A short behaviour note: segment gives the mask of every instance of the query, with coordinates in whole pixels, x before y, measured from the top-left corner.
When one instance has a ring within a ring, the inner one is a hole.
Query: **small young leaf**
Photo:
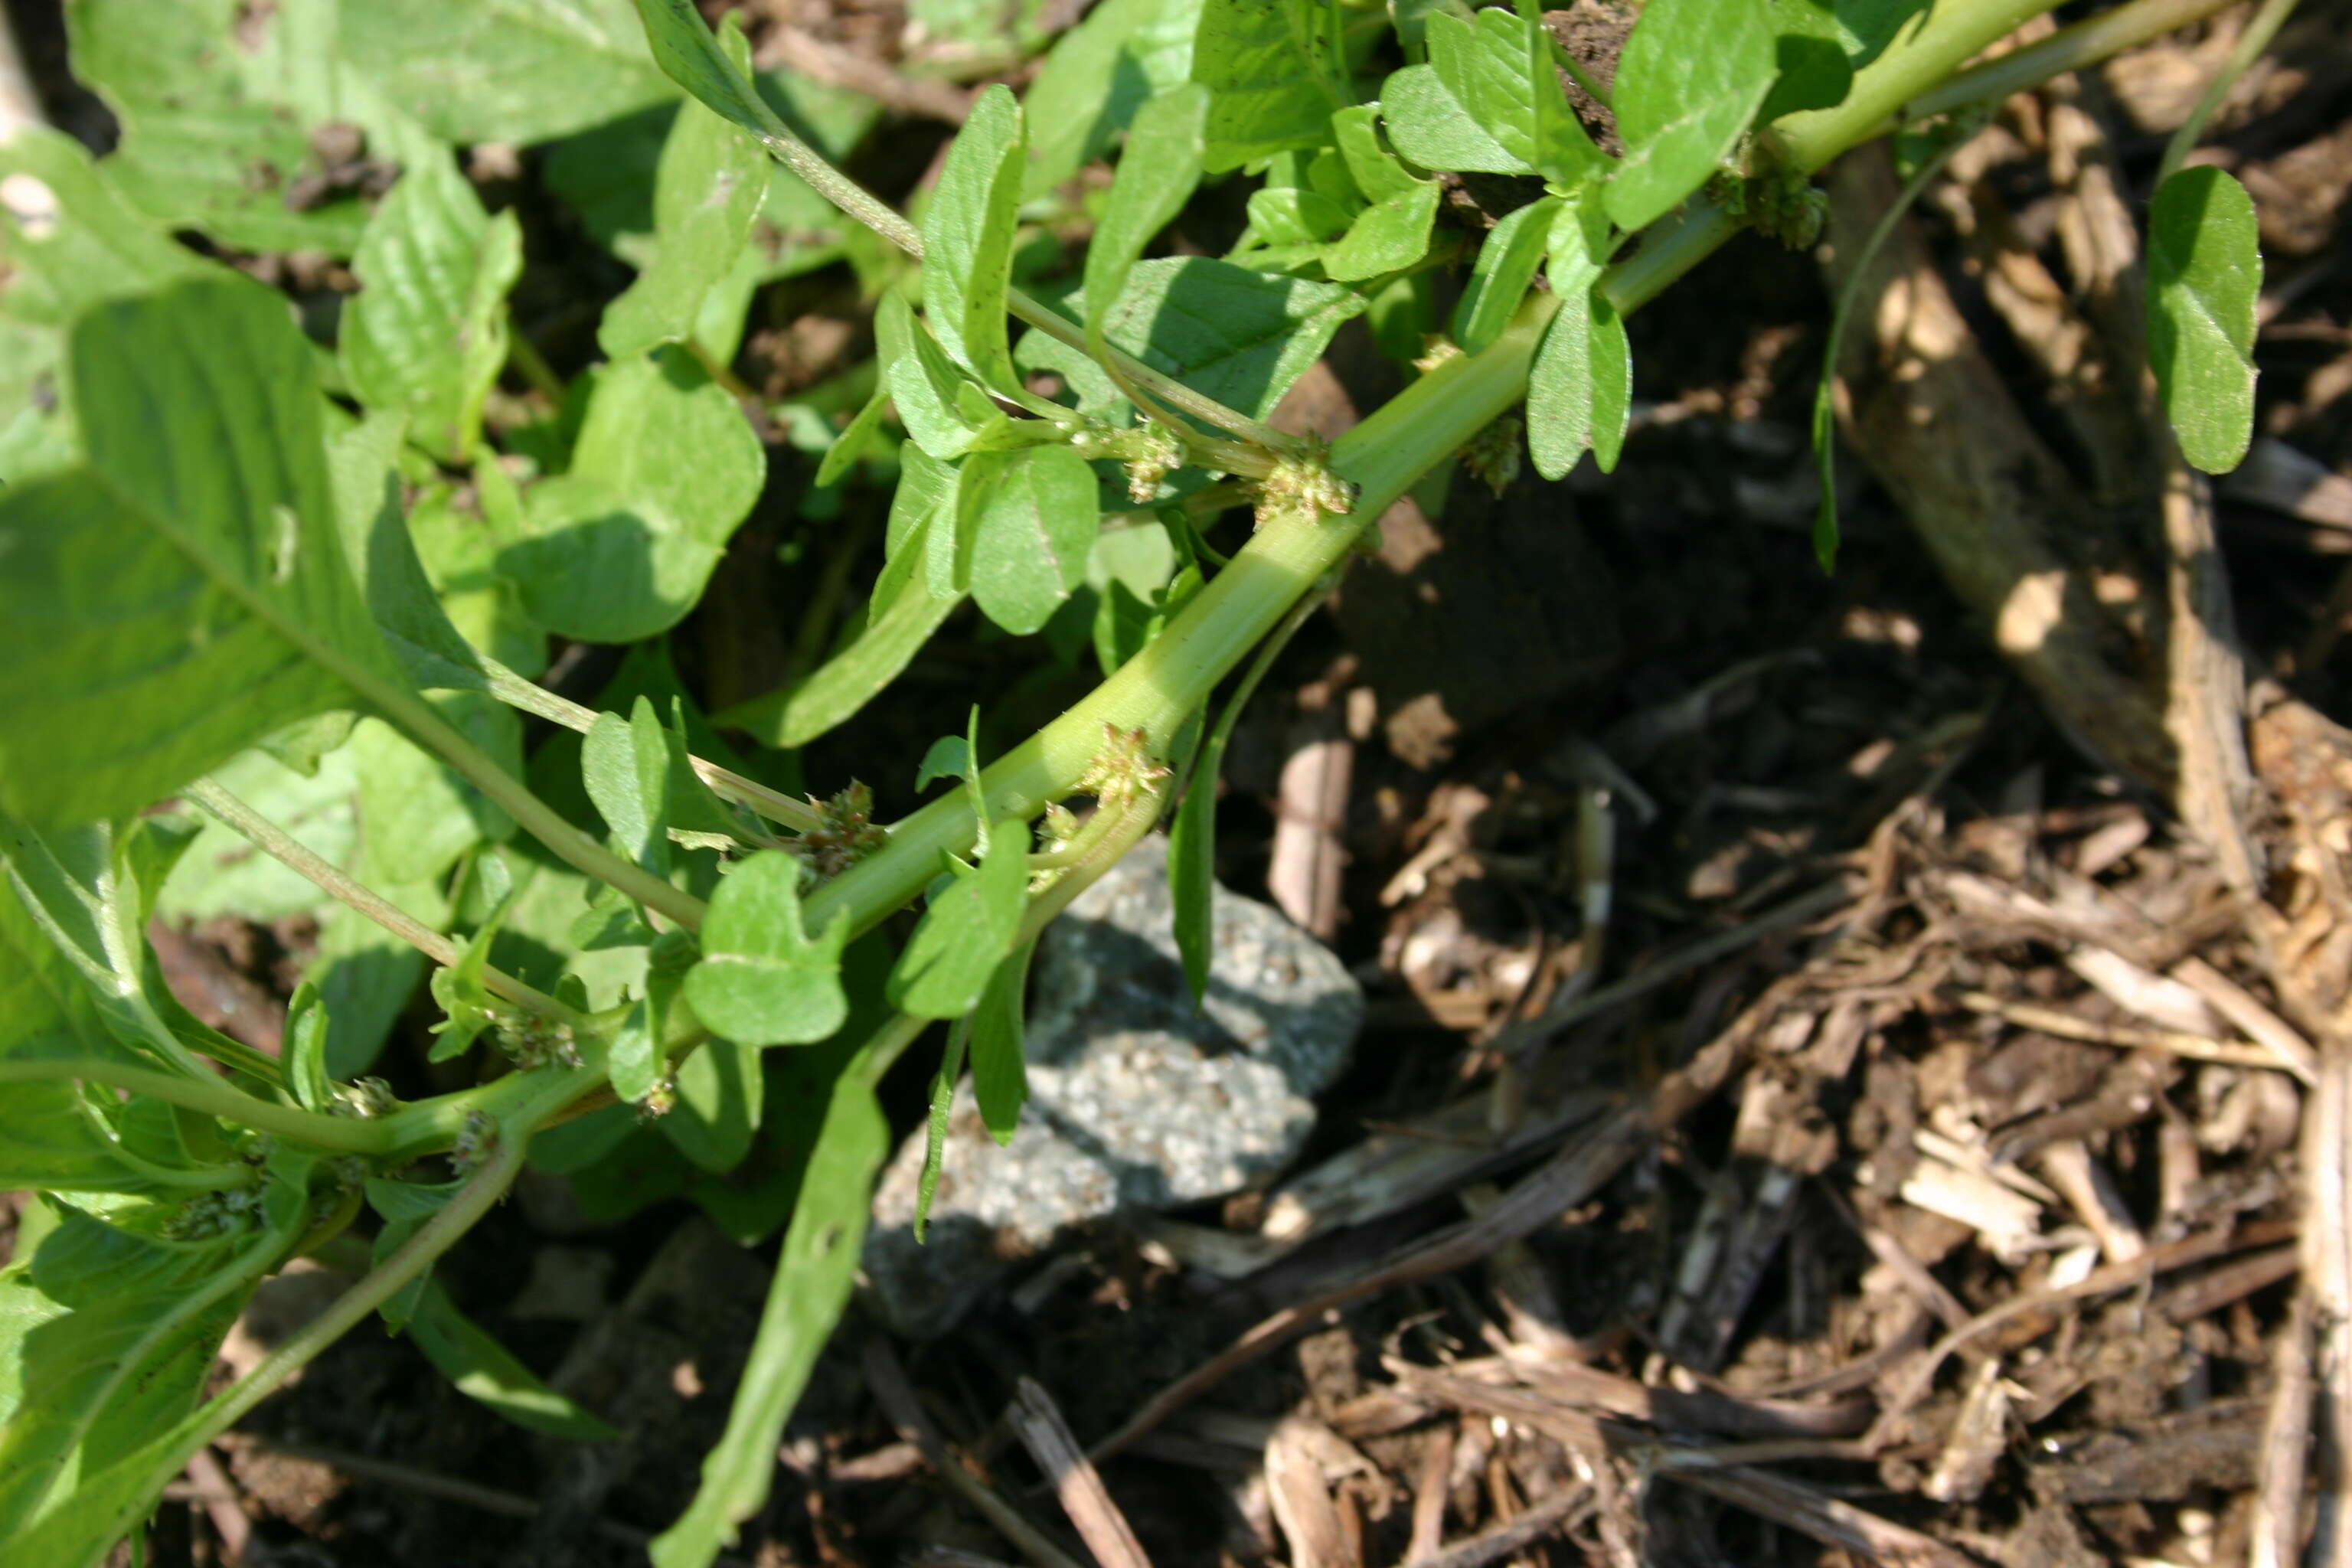
[[[889,976],[885,992],[895,1007],[919,1017],[958,1018],[976,1006],[992,976],[1016,940],[1027,902],[1027,825],[1019,818],[1006,818],[991,826],[993,850],[976,869],[959,875],[933,898]]]
[[[1552,221],[1563,204],[1555,198],[1545,198],[1507,214],[1493,228],[1483,244],[1454,316],[1454,336],[1464,352],[1475,354],[1490,345],[1507,325],[1543,260]]]
[[[2220,168],[2203,165],[2180,170],[2163,183],[2151,204],[2148,253],[2148,353],[2166,413],[2188,462],[2207,473],[2225,473],[2242,462],[2251,441],[2256,374],[2252,357],[2263,271],[2255,210],[2242,184]]]
[[[1332,131],[1342,162],[1357,192],[1367,201],[1376,203],[1411,190],[1423,182],[1407,169],[1381,142],[1378,129],[1379,106],[1365,105],[1339,111],[1332,116]]]
[[[608,307],[598,331],[599,345],[614,360],[632,358],[663,342],[682,342],[691,337],[708,299],[736,268],[768,191],[768,158],[762,146],[743,130],[698,101],[682,107],[664,144],[656,180],[655,216],[657,249],[635,283]],[[740,70],[749,75],[749,53],[737,16],[722,19],[719,43]]]
[[[1005,310],[1025,156],[1025,135],[1021,110],[1010,89],[999,83],[982,92],[951,144],[924,218],[924,296],[927,314],[952,359],[987,384],[1008,390],[1019,387],[1010,361]]]
[[[353,392],[371,408],[407,414],[412,437],[445,464],[465,464],[479,439],[483,405],[509,352],[506,294],[521,273],[521,227],[511,211],[490,217],[447,152],[409,166],[371,221],[352,264],[363,287],[344,310],[341,341],[341,363]]]
[[[1265,187],[1252,193],[1246,206],[1253,236],[1265,245],[1277,247],[1320,247],[1344,234],[1352,216],[1347,208],[1319,193],[1302,187]]]
[[[998,966],[971,1018],[971,1068],[975,1100],[984,1125],[1000,1145],[1009,1144],[1015,1134],[1029,1092],[1025,1066],[1024,995],[1035,944],[1034,941],[1020,946]]]
[[[968,740],[961,736],[946,736],[934,741],[928,749],[918,769],[913,789],[919,795],[934,781],[942,778],[962,779],[974,771],[973,756]]]
[[[638,696],[628,721],[610,712],[600,714],[582,743],[582,774],[587,794],[632,860],[655,875],[667,877],[669,867],[668,839],[670,763],[669,738],[647,698]]]
[[[884,368],[883,378],[899,418],[917,447],[930,457],[945,461],[971,451],[990,422],[1003,417],[983,397],[979,421],[966,416],[962,395],[973,386],[900,295],[894,291],[885,294],[877,305],[875,320],[878,356]]]
[[[1564,477],[1589,446],[1603,473],[1614,469],[1630,415],[1631,353],[1622,319],[1598,290],[1587,288],[1565,297],[1548,329],[1530,374],[1528,402],[1528,437],[1535,468],[1547,479]]]
[[[479,927],[460,953],[457,963],[433,971],[429,990],[445,1013],[445,1019],[431,1029],[436,1037],[428,1052],[428,1061],[440,1062],[462,1055],[484,1031],[497,1024],[496,1004],[483,984],[490,951],[500,924],[516,898],[511,890]]]
[[[1605,190],[1608,215],[1624,230],[1644,228],[1701,187],[1739,142],[1773,84],[1777,68],[1774,39],[1759,0],[1651,0],[1643,8],[1620,59],[1612,102],[1626,152]]]
[[[1219,173],[1286,149],[1316,146],[1326,140],[1330,112],[1352,103],[1335,26],[1338,12],[1321,0],[1202,0],[1193,43],[1192,79],[1211,89],[1214,95],[1206,125],[1206,169]]]
[[[891,396],[887,381],[878,377],[874,391],[858,413],[827,447],[813,482],[820,489],[838,484],[852,464],[864,455],[880,428]]]
[[[799,884],[804,870],[797,860],[779,851],[763,851],[739,865],[719,883],[701,935],[704,958],[687,975],[684,996],[698,1018],[716,1034],[750,1046],[811,1043],[825,1038],[840,1026],[848,1006],[839,978],[840,955],[849,935],[847,910],[838,910],[832,923],[813,935],[803,931]]]
[[[967,460],[966,503],[978,505],[971,548],[971,591],[981,610],[1005,630],[1020,636],[1037,631],[1084,578],[1087,555],[1099,524],[1097,481],[1087,462],[1070,448],[1055,445],[1010,454],[981,453]]]
[[[971,1031],[971,1019],[960,1019],[952,1026],[929,1091],[927,1119],[925,1154],[918,1177],[917,1199],[912,1226],[918,1245],[927,1239],[928,1215],[940,1179],[946,1136],[950,1118],[954,1091],[961,1078]]]
[[[596,372],[572,469],[530,490],[525,537],[500,551],[499,568],[516,584],[530,617],[550,630],[587,641],[625,644],[673,626],[692,607],[737,525],[747,516],[765,480],[766,452],[732,399],[684,352],[672,348],[647,358],[612,363]]]
[[[1129,273],[1152,238],[1181,212],[1200,181],[1205,147],[1204,129],[1210,104],[1210,91],[1197,83],[1189,83],[1148,100],[1138,111],[1108,200],[1087,251],[1084,273],[1084,297],[1096,303],[1095,319],[1089,322],[1090,340],[1100,353],[1101,320],[1120,297]]]
[[[298,986],[288,1005],[283,1050],[288,1085],[303,1109],[326,1114],[333,1107],[332,1085],[327,1067],[328,1012],[316,986],[306,980]]]
[[[1478,10],[1474,23],[1443,11],[1427,18],[1428,64],[1391,75],[1383,89],[1382,107],[1391,139],[1402,154],[1426,168],[1523,174],[1539,174],[1563,188],[1598,171],[1606,162],[1570,112],[1553,64],[1549,37],[1539,25],[1502,6]]]
[[[846,1072],[835,1082],[820,1134],[812,1149],[758,1331],[724,1434],[704,1461],[700,1486],[682,1518],[651,1544],[654,1568],[708,1568],[740,1521],[758,1513],[767,1499],[782,1430],[849,1299],[870,1214],[873,1178],[888,1147],[889,1128],[865,1078]]]
[[[621,1434],[549,1386],[485,1330],[457,1308],[438,1283],[429,1281],[407,1326],[409,1337],[457,1390],[524,1429],[576,1441],[608,1441]]]
[[[1327,249],[1323,261],[1327,273],[1336,281],[1360,281],[1412,266],[1427,253],[1431,231],[1443,193],[1434,181],[1414,184],[1384,198],[1357,216],[1343,237]]]

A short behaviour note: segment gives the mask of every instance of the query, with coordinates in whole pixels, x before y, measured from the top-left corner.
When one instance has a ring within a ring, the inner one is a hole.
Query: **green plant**
[[[887,1132],[875,1087],[933,1021],[950,1024],[933,1092],[935,1125],[968,1056],[989,1126],[1009,1138],[1020,1113],[1022,984],[1038,930],[1173,806],[1180,939],[1202,985],[1216,770],[1234,710],[1391,501],[1461,453],[1492,474],[1517,463],[1516,407],[1539,473],[1615,464],[1633,385],[1624,320],[1743,226],[1810,245],[1820,217],[1810,176],[1856,142],[1969,106],[2220,8],[2219,0],[2134,0],[1974,71],[1967,63],[2052,0],[1648,0],[1605,89],[1527,10],[1253,0],[1108,0],[1055,45],[1023,106],[1001,85],[980,95],[914,225],[835,169],[871,116],[857,101],[752,73],[732,22],[714,37],[689,0],[557,0],[528,9],[446,0],[286,0],[257,26],[232,1],[81,0],[70,9],[76,63],[123,119],[123,146],[105,161],[37,129],[0,144],[0,364],[22,406],[0,433],[0,933],[9,950],[0,1011],[0,1185],[39,1189],[0,1286],[0,1555],[49,1564],[96,1563],[205,1444],[340,1333],[379,1313],[476,1394],[523,1424],[583,1436],[601,1430],[461,1317],[428,1272],[531,1161],[593,1181],[626,1140],[666,1150],[677,1182],[747,1237],[784,1226],[775,1285],[727,1432],[656,1562],[704,1564],[764,1499],[777,1435],[845,1301]],[[704,717],[660,655],[768,478],[730,368],[762,284],[845,260],[875,293],[878,362],[768,416],[820,460],[810,506],[851,476],[895,480],[883,564],[862,624],[782,689]],[[803,801],[759,781],[719,731],[789,753],[875,700],[967,598],[994,626],[1099,662],[1103,681],[1057,721],[983,767],[978,725],[930,748],[915,782],[959,784],[887,829],[860,785]],[[2187,458],[2219,470],[2246,449],[2258,258],[2244,192],[2174,155],[2152,208],[2151,359]],[[336,902],[276,1058],[211,1031],[172,1001],[142,934],[151,915],[254,877],[235,840]],[[555,142],[545,174],[585,229],[640,268],[599,324],[603,363],[563,383],[510,321],[523,234],[461,174],[453,143]],[[261,1278],[336,1238],[365,1209],[377,1216],[373,1265],[328,1313],[218,1398],[198,1402],[215,1343]],[[1264,423],[1343,321],[1360,315],[1416,380],[1328,450]],[[359,282],[332,345],[303,332],[278,294],[168,237],[177,228],[235,249],[347,256]],[[443,1019],[431,1057],[485,1064],[472,1087],[404,1103],[362,1074],[425,963]],[[1226,258],[1146,255],[1205,180],[1248,177],[1247,229]],[[549,637],[639,647],[601,713],[537,686]],[[1076,286],[1044,300],[1013,285],[1034,232],[1091,220]],[[595,172],[632,153],[655,164],[649,211],[614,198]],[[1440,230],[1438,213],[1468,174],[1501,209]],[[1114,179],[1091,199],[1071,179],[1125,133]],[[523,714],[572,732],[523,760]],[[1209,531],[1243,508],[1255,531],[1222,554]],[[917,901],[924,910],[894,954],[886,921]],[[1465,275],[1449,318],[1433,285],[1447,268]],[[1211,700],[1255,653],[1219,720]]]

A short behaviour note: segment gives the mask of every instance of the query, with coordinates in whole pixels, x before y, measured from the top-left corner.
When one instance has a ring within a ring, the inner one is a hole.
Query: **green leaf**
[[[1464,352],[1475,354],[1492,344],[1508,324],[1541,263],[1549,241],[1550,225],[1563,204],[1549,197],[1512,211],[1498,221],[1483,244],[1454,316],[1454,336]]]
[[[848,1300],[869,1217],[873,1179],[887,1149],[888,1127],[866,1079],[853,1069],[835,1080],[821,1131],[811,1152],[761,1322],[723,1436],[704,1461],[700,1486],[684,1515],[651,1544],[655,1568],[708,1568],[742,1521],[758,1514],[767,1499],[782,1431]]]
[[[971,548],[971,593],[983,613],[1008,632],[1022,636],[1037,631],[1084,579],[1088,551],[1099,525],[1098,486],[1091,467],[1071,448],[1058,445],[1008,454],[980,453],[967,460],[966,502],[978,508]]]
[[[891,395],[887,381],[877,378],[875,389],[859,411],[826,448],[813,482],[819,489],[837,485],[854,463],[868,449],[880,429]]]
[[[922,223],[925,260],[922,280],[926,314],[954,361],[991,385],[1008,390],[1018,387],[1010,361],[1005,312],[1025,154],[1023,112],[1009,89],[996,83],[975,100],[970,116],[951,142]]]
[[[1321,0],[1202,0],[1193,44],[1192,79],[1212,89],[1214,97],[1206,125],[1208,171],[1222,172],[1287,149],[1317,146],[1326,141],[1330,112],[1352,102],[1334,27],[1335,10]]]
[[[589,1442],[616,1439],[621,1434],[549,1386],[491,1335],[458,1309],[437,1282],[428,1282],[407,1328],[408,1336],[457,1390],[519,1426],[554,1436]]]
[[[670,764],[669,737],[646,698],[639,696],[627,721],[611,712],[599,714],[582,745],[583,779],[589,795],[631,859],[656,876],[667,877],[669,866],[668,840]]]
[[[330,900],[312,883],[269,856],[259,853],[240,833],[206,815],[190,814],[198,829],[156,899],[155,912],[169,921],[196,922],[228,913],[264,924],[322,910]],[[358,857],[361,831],[355,803],[358,784],[353,750],[347,745],[326,754],[317,773],[307,779],[260,750],[240,752],[207,775],[331,865],[349,868]]]
[[[1085,298],[1105,306],[1120,299],[1129,274],[1154,237],[1180,215],[1200,182],[1204,153],[1204,129],[1211,100],[1209,90],[1193,82],[1149,100],[1137,112],[1105,207],[1087,247],[1084,273]],[[1101,321],[1090,321],[1090,338],[1099,353]]]
[[[111,1510],[87,1506],[84,1484],[184,1416],[194,1406],[218,1346],[255,1284],[310,1224],[309,1159],[282,1152],[273,1157],[259,1202],[234,1206],[206,1196],[217,1227],[201,1240],[157,1241],[68,1208],[30,1255],[0,1274],[0,1556],[12,1562],[93,1563],[106,1545]],[[71,1532],[90,1531],[66,1554],[22,1544],[36,1531]]]
[[[975,1100],[985,1126],[1000,1145],[1009,1144],[1015,1134],[1029,1092],[1025,1066],[1024,996],[1028,974],[1035,946],[1034,941],[1021,945],[997,967],[971,1019],[971,1067]]]
[[[359,240],[368,214],[360,191],[321,155],[312,139],[329,124],[362,132],[362,156],[393,164],[418,163],[434,150],[419,128],[383,100],[340,37],[336,0],[284,0],[263,10],[235,0],[180,0],[160,6],[139,0],[79,0],[66,13],[75,73],[104,97],[122,123],[122,143],[107,161],[110,175],[135,206],[169,226],[198,229],[227,245],[257,251],[320,250],[347,256]]]
[[[475,647],[457,631],[419,559],[416,540],[432,541],[432,505],[420,505],[417,517],[425,521],[415,539],[403,514],[403,484],[394,464],[401,447],[405,422],[397,415],[375,414],[329,442],[328,466],[337,521],[346,559],[381,635],[414,683],[422,688],[484,689],[488,682]],[[470,574],[512,594],[491,572],[488,554],[472,554],[467,565]],[[487,552],[488,531],[477,521],[464,525],[469,542]]]
[[[2149,356],[2166,413],[2188,462],[2207,473],[2228,472],[2242,460],[2251,439],[2256,373],[2252,358],[2263,272],[2255,210],[2244,188],[2226,171],[2199,165],[2177,172],[2158,188],[2150,211],[2148,335]]]
[[[364,846],[360,869],[372,885],[399,888],[439,884],[460,856],[486,839],[503,840],[514,832],[511,819],[441,760],[383,721],[368,719],[356,727],[351,747]],[[521,723],[515,711],[477,692],[430,694],[425,702],[477,746],[518,774],[522,771]]]
[[[961,472],[910,446],[904,451],[900,486],[891,511],[891,560],[873,595],[872,616],[861,634],[805,679],[714,715],[714,723],[747,731],[767,745],[796,748],[848,719],[896,679],[962,600],[962,591],[953,586],[957,504]],[[931,541],[937,536],[944,544],[945,563],[934,571]]]
[[[1430,63],[1409,66],[1391,75],[1382,87],[1381,110],[1391,142],[1404,156],[1424,168],[1524,175],[1534,173],[1532,166],[1507,149]],[[1452,19],[1449,13],[1437,13],[1430,18],[1432,25]]]
[[[1614,469],[1630,415],[1631,353],[1622,319],[1600,292],[1589,287],[1565,297],[1545,334],[1530,373],[1528,403],[1528,439],[1535,468],[1546,479],[1562,479],[1589,447],[1603,473]]]
[[[963,779],[977,772],[969,741],[964,736],[945,736],[932,742],[919,765],[913,788],[919,795],[934,781],[944,778]]]
[[[1104,0],[1056,41],[1024,96],[1031,132],[1025,195],[1034,197],[1063,183],[1104,152],[1148,99],[1189,81],[1201,0]]]
[[[941,1172],[944,1145],[951,1112],[955,1088],[961,1079],[970,1036],[970,1019],[965,1017],[952,1025],[929,1090],[924,1158],[919,1173],[916,1205],[912,1226],[918,1245],[927,1240],[928,1216]]]
[[[1441,11],[1426,20],[1430,63],[1393,74],[1383,87],[1381,110],[1397,151],[1424,168],[1521,174],[1539,174],[1562,187],[1595,173],[1606,163],[1569,109],[1552,58],[1550,38],[1541,26],[1506,8],[1491,7],[1476,12],[1475,23]]]
[[[654,202],[657,249],[632,286],[607,309],[598,331],[600,347],[614,360],[634,357],[661,343],[688,340],[708,298],[737,265],[768,192],[768,158],[761,145],[735,124],[696,100],[681,109],[662,148]],[[749,73],[749,51],[734,13],[722,23],[719,43],[740,70]]]
[[[299,984],[288,1005],[283,1052],[288,1085],[303,1109],[320,1113],[331,1111],[333,1102],[331,1081],[327,1066],[328,1012],[315,985],[306,981]]]
[[[1344,233],[1352,216],[1348,209],[1328,197],[1305,187],[1266,187],[1252,192],[1246,207],[1253,235],[1267,246],[1321,247]]]
[[[625,643],[653,636],[677,624],[696,603],[728,540],[757,500],[765,479],[766,453],[732,398],[680,349],[664,349],[651,357],[611,363],[596,373],[572,470],[537,484],[527,495],[526,536],[500,552],[499,568],[517,584],[528,614],[539,624],[562,635],[594,642]]]
[[[667,1141],[698,1168],[715,1173],[732,1170],[748,1153],[762,1116],[763,1089],[759,1047],[714,1037],[678,1062],[673,1073],[677,1102],[656,1124]]]
[[[520,224],[510,211],[491,219],[448,153],[440,153],[409,167],[379,208],[352,259],[362,289],[345,310],[340,347],[345,374],[359,399],[373,408],[407,414],[413,437],[444,463],[464,464],[479,438],[483,402],[503,366],[508,348],[507,293],[521,272]]]
[[[693,937],[675,929],[656,936],[649,952],[644,994],[636,998],[614,1039],[607,1059],[608,1076],[615,1095],[631,1103],[643,1102],[659,1083],[667,1067],[664,1052],[672,1005],[683,991],[683,983],[699,953]]]
[[[510,889],[466,944],[455,964],[433,971],[429,988],[434,1000],[446,1012],[444,1021],[432,1026],[435,1040],[428,1052],[428,1061],[438,1062],[462,1056],[483,1032],[498,1025],[498,1005],[484,985],[484,978],[499,929],[516,896]]]
[[[204,1071],[180,1043],[168,1019],[173,1009],[146,944],[144,933],[151,906],[174,859],[194,837],[190,824],[166,817],[133,819],[119,829],[101,821],[42,836],[19,820],[0,816],[0,866],[26,920],[41,931],[75,973],[93,1013],[114,1040],[156,1062],[190,1072]],[[79,1016],[79,1008],[67,1006],[67,1016]]]
[[[364,1183],[365,1201],[383,1221],[371,1247],[372,1263],[382,1265],[457,1195],[463,1183],[455,1182],[434,1185],[372,1177]],[[383,1302],[378,1311],[392,1334],[404,1331],[422,1305],[431,1279],[430,1271],[415,1277]]]
[[[1346,235],[1325,252],[1324,269],[1336,281],[1360,281],[1412,266],[1428,252],[1431,230],[1442,195],[1437,183],[1422,181],[1381,200],[1354,219]]]
[[[1768,25],[1773,35],[1777,78],[1756,118],[1760,124],[1791,112],[1831,108],[1843,101],[1851,89],[1854,68],[1850,50],[1852,37],[1841,21],[1835,0],[1766,0]]]
[[[460,143],[496,142],[526,144],[565,135],[675,96],[676,89],[657,68],[631,0],[342,0],[342,47],[346,58],[362,63],[394,102],[442,138]]]
[[[399,679],[346,568],[326,473],[311,352],[278,297],[241,279],[206,279],[97,307],[77,323],[68,341],[72,400],[84,453],[76,465],[0,493],[0,807],[44,826],[133,811],[291,721],[355,702],[352,679]]]
[[[991,424],[1003,421],[1003,416],[983,399],[977,420],[966,415],[966,393],[978,390],[896,291],[885,294],[876,310],[877,344],[886,383],[900,420],[917,447],[936,459],[951,459],[970,452]]]
[[[719,883],[701,934],[703,958],[687,976],[685,997],[698,1017],[715,1033],[751,1046],[812,1043],[831,1037],[846,1016],[846,999],[839,979],[840,955],[849,935],[848,910],[837,910],[833,921],[813,936],[803,931],[799,886],[804,868],[782,851],[764,851],[740,864]]]
[[[993,823],[989,833],[996,847],[976,869],[961,873],[932,899],[889,977],[886,992],[893,1006],[919,1017],[958,1018],[976,1006],[993,973],[1015,942],[1027,902],[1027,825],[1017,817]]]
[[[1341,284],[1271,275],[1202,256],[1145,259],[1132,268],[1128,288],[1105,325],[1109,342],[1223,405],[1262,419],[1321,353],[1342,323],[1365,310],[1364,297]],[[1024,363],[1064,374],[1077,387],[1086,387],[1091,372],[1098,401],[1116,397],[1107,380],[1083,355],[1034,331],[1023,340]]]
[[[100,301],[150,290],[178,278],[220,271],[173,241],[130,205],[77,142],[43,126],[24,126],[0,146],[0,179],[7,182],[7,198],[0,201],[0,252],[8,269],[0,295],[0,320],[9,324],[9,347],[0,356],[0,410],[33,409],[37,400],[54,402],[55,382],[70,322]],[[15,483],[29,474],[0,470],[0,477]]]
[[[1775,40],[1759,0],[1653,0],[1643,8],[1621,56],[1612,101],[1625,153],[1604,193],[1608,215],[1622,227],[1633,231],[1648,226],[1700,188],[1737,145],[1771,89],[1777,69]]]
[[[1222,724],[1203,747],[1170,830],[1167,863],[1173,913],[1173,929],[1186,980],[1197,1009],[1204,1000],[1213,955],[1213,913],[1216,800],[1225,731]]]

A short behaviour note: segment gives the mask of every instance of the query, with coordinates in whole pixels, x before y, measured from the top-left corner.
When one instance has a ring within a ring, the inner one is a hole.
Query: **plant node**
[[[447,1159],[459,1177],[470,1174],[497,1146],[499,1130],[496,1121],[478,1110],[469,1110],[453,1142]]]
[[[822,822],[784,845],[788,851],[813,869],[820,880],[831,879],[882,848],[888,839],[886,832],[872,821],[872,795],[868,786],[855,781],[826,801],[809,797],[822,816]]]
[[[1280,518],[1313,521],[1326,516],[1343,516],[1354,509],[1357,488],[1338,476],[1328,467],[1328,444],[1315,438],[1304,453],[1276,458],[1270,474],[1257,483],[1256,525],[1261,528]]]
[[[345,1084],[333,1085],[331,1100],[327,1109],[328,1114],[362,1120],[373,1120],[389,1114],[397,1103],[389,1084],[380,1077],[365,1076]]]
[[[1746,178],[1729,170],[1719,171],[1710,179],[1708,193],[1726,212],[1790,249],[1807,249],[1818,242],[1828,214],[1829,196],[1801,172],[1774,160],[1766,160],[1763,173]]]
[[[1141,727],[1125,731],[1111,722],[1105,722],[1105,746],[1076,784],[1074,793],[1093,795],[1100,809],[1118,809],[1141,795],[1158,795],[1161,782],[1171,776],[1171,770],[1156,762],[1151,754],[1149,731]]]
[[[1523,423],[1517,415],[1506,415],[1489,423],[1464,447],[1461,456],[1465,468],[1499,497],[1520,474]]]

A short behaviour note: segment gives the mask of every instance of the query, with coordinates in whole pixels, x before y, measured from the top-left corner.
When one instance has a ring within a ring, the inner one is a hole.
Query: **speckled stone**
[[[919,1130],[907,1139],[880,1182],[864,1260],[873,1302],[898,1331],[925,1338],[943,1331],[1026,1259],[1044,1254],[1067,1230],[1130,1210],[1160,1210],[1228,1194],[1268,1180],[1297,1154],[1315,1121],[1314,1098],[1345,1069],[1362,1016],[1361,992],[1338,958],[1271,907],[1217,888],[1213,902],[1216,941],[1203,1008],[1193,1009],[1174,942],[1164,839],[1155,835],[1078,899],[1044,937],[1034,971],[1026,1041],[1031,1097],[1015,1141],[1001,1149],[985,1131],[966,1088],[957,1097],[926,1245],[914,1242],[912,1222],[925,1141]]]

